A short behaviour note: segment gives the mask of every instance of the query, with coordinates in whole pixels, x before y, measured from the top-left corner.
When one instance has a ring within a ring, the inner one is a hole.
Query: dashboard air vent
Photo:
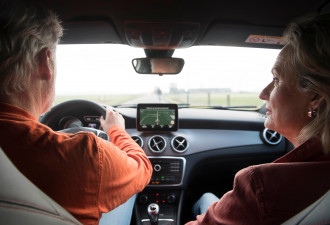
[[[263,140],[268,144],[272,145],[276,145],[280,143],[282,139],[282,135],[276,132],[277,131],[270,130],[266,128],[265,128],[262,135]]]
[[[171,144],[173,150],[179,153],[181,153],[185,152],[188,148],[189,144],[186,139],[185,137],[181,136],[177,136],[172,139]]]
[[[155,135],[157,136],[152,136],[149,140],[148,145],[150,150],[155,153],[161,153],[165,150],[166,146],[166,142],[164,138],[161,136]]]
[[[142,149],[144,144],[144,143],[142,138],[139,136],[135,136],[137,135],[131,137]]]

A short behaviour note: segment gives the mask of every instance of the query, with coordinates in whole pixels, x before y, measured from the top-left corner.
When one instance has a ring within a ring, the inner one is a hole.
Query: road
[[[135,99],[122,103],[123,104],[130,104],[147,103],[165,103],[167,102],[162,99],[159,99],[158,95],[154,94],[148,94],[150,95],[145,95]]]

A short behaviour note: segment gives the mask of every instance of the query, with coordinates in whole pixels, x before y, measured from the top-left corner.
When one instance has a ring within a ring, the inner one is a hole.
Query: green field
[[[170,103],[184,104],[188,103],[193,106],[214,106],[218,105],[225,106],[255,106],[258,108],[264,104],[264,101],[258,98],[259,93],[190,93],[189,95],[185,94],[171,95],[168,94],[163,96],[164,100]]]
[[[192,106],[198,106],[202,107],[213,106],[256,106],[256,108],[261,107],[264,103],[264,101],[260,100],[257,93],[190,93],[189,95],[186,93],[181,93],[179,94],[163,94],[162,98],[165,102],[172,103],[181,104],[185,104],[189,103],[191,107]],[[143,95],[104,95],[100,96],[94,95],[82,95],[78,96],[57,96],[56,95],[53,106],[61,102],[73,99],[84,99],[94,101],[102,104],[111,105],[118,105],[142,96]]]
[[[69,100],[77,99],[81,99],[94,101],[102,104],[109,105],[118,105],[136,98],[140,97],[142,95],[76,95],[72,96],[57,96],[55,97],[53,105]]]

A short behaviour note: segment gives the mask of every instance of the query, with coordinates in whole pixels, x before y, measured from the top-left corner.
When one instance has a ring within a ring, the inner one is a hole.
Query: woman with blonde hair
[[[273,79],[260,94],[260,98],[266,101],[267,118],[264,126],[280,133],[288,139],[296,148],[272,163],[248,167],[238,172],[235,177],[233,190],[228,192],[218,201],[217,197],[210,193],[204,194],[200,200],[196,202],[193,208],[195,215],[200,214],[195,221],[189,222],[188,225],[203,224],[280,224],[310,205],[330,189],[330,118],[329,114],[330,108],[330,13],[307,16],[297,19],[290,23],[284,33],[287,43],[279,54],[272,69]]]

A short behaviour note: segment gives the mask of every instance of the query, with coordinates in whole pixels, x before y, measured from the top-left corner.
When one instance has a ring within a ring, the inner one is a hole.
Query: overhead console
[[[127,41],[130,46],[136,47],[140,47],[148,49],[164,49],[164,47],[171,48],[184,48],[192,46],[197,40],[200,28],[200,24],[192,22],[155,22],[133,21],[129,21],[125,23],[124,31]]]

